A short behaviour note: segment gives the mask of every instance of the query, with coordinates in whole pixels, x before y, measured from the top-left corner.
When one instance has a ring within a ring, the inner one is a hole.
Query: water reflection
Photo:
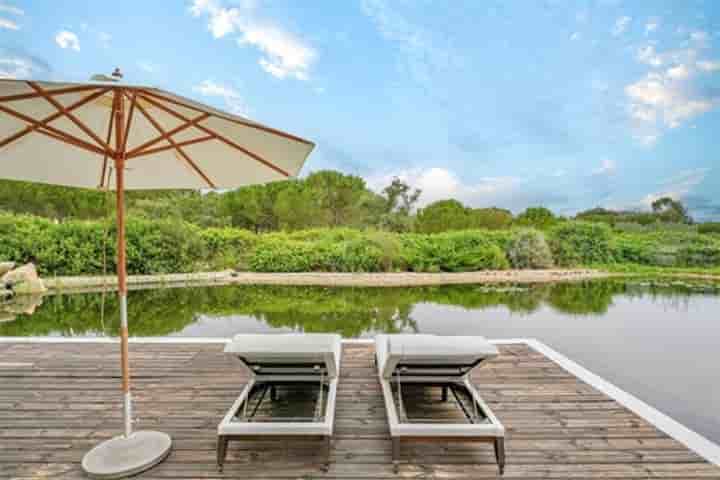
[[[275,286],[215,286],[131,291],[129,301],[130,334],[136,336],[157,336],[188,333],[194,336],[211,336],[219,334],[211,326],[213,320],[229,320],[224,337],[245,329],[232,325],[253,320],[268,329],[286,329],[310,332],[337,332],[346,337],[355,337],[377,332],[417,332],[419,328],[412,314],[417,304],[430,304],[452,306],[478,311],[500,306],[515,314],[531,315],[546,306],[561,314],[591,316],[605,315],[617,297],[636,298],[646,302],[680,305],[699,292],[714,292],[718,287],[711,284],[690,283],[628,282],[621,279],[558,284],[482,286],[476,285],[406,288],[331,288]],[[118,330],[118,303],[113,293],[85,293],[43,297],[17,297],[15,301],[0,306],[0,336],[56,335],[115,336]]]

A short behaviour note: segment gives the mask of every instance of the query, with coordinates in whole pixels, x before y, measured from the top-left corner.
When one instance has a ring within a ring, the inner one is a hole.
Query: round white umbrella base
[[[82,468],[90,477],[98,479],[112,479],[125,477],[137,474],[156,465],[165,459],[170,452],[172,443],[170,437],[164,433],[152,431],[137,431],[128,436],[118,436],[99,444],[85,455],[82,461]]]

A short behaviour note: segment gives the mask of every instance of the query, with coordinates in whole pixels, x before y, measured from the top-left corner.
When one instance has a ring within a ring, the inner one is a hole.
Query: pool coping
[[[488,339],[492,343],[498,345],[524,344],[542,354],[579,379],[611,398],[655,427],[676,440],[712,464],[720,466],[720,446],[668,416],[640,399],[616,386],[585,368],[537,339],[531,338],[509,338],[507,339]],[[88,343],[117,344],[120,340],[112,338],[33,337],[0,337],[0,343]],[[219,337],[188,338],[180,337],[135,337],[130,339],[130,343],[163,344],[205,344],[228,343],[231,339]],[[344,344],[372,344],[375,339],[364,339],[343,339]]]

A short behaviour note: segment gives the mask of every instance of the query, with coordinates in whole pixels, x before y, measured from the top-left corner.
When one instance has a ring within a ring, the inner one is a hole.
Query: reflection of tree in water
[[[547,297],[547,303],[560,312],[579,315],[600,314],[606,314],[613,301],[613,295],[625,293],[626,289],[626,283],[619,281],[609,280],[603,281],[568,283],[561,283],[552,286]]]
[[[683,299],[690,295],[687,290],[675,288],[646,288],[619,279],[587,282],[537,285],[520,288],[500,285],[494,287],[475,285],[405,288],[340,288],[269,286],[225,286],[161,289],[130,292],[129,304],[130,334],[136,336],[167,335],[181,330],[196,321],[200,315],[211,317],[249,316],[276,328],[284,327],[307,332],[336,332],[348,337],[374,332],[418,331],[418,327],[412,315],[415,305],[422,303],[456,306],[471,310],[504,307],[513,312],[530,315],[545,303],[561,313],[577,315],[601,315],[607,312],[616,295],[666,302],[668,298]],[[44,303],[31,315],[16,314],[15,320],[0,323],[0,336],[17,336],[58,334],[67,335],[116,335],[118,328],[118,305],[114,294],[91,293],[44,297]],[[104,314],[101,322],[101,308],[104,304]]]

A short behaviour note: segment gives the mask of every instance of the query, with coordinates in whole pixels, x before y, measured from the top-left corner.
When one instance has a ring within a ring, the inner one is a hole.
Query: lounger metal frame
[[[417,371],[435,370],[442,375],[433,374],[425,376],[402,374],[387,378],[383,376],[382,366],[378,366],[377,356],[375,360],[381,385],[392,441],[392,458],[395,471],[399,468],[401,448],[401,442],[475,442],[494,443],[495,456],[501,475],[504,473],[505,461],[504,435],[505,429],[479,393],[476,387],[468,378],[470,370],[482,362],[481,360],[472,365],[463,366],[459,368],[447,367],[435,368],[427,364],[415,366]],[[392,383],[421,385],[428,386],[438,386],[443,388],[443,400],[447,400],[447,390],[455,385],[463,386],[468,392],[478,408],[484,413],[486,420],[482,424],[474,423],[461,424],[445,423],[409,423],[401,421],[393,398]],[[456,371],[455,375],[442,376],[443,371],[449,372]],[[392,369],[398,368],[403,369],[393,364]]]
[[[287,374],[256,375],[254,370],[243,361],[243,365],[250,375],[250,379],[245,386],[218,426],[217,457],[218,470],[222,472],[229,442],[233,440],[242,440],[249,441],[273,439],[286,441],[301,438],[305,440],[324,440],[325,457],[326,461],[322,467],[327,468],[330,462],[331,439],[333,431],[338,380],[337,371],[334,377],[315,374],[311,375],[293,374],[291,367],[287,369]],[[237,413],[246,401],[256,384],[268,384],[271,389],[273,384],[286,384],[289,383],[306,383],[314,385],[320,383],[327,386],[327,396],[322,421],[302,422],[281,421],[275,422],[239,422],[233,420]],[[302,373],[301,369],[297,372]]]

